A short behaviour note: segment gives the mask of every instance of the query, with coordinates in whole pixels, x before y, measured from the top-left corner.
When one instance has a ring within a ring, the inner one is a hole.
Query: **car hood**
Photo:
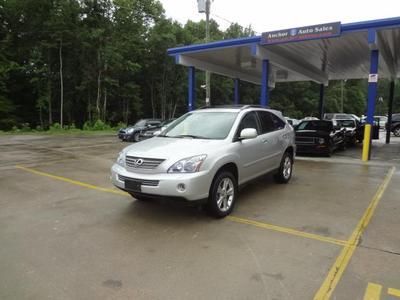
[[[296,132],[295,130],[295,135],[298,136],[316,137],[325,137],[330,135],[330,132],[326,131],[314,130],[297,130]]]
[[[224,140],[208,140],[204,139],[182,138],[152,137],[153,138],[133,144],[124,149],[126,155],[138,157],[153,158],[177,161],[181,159],[197,155],[206,154],[210,153],[214,149],[218,149],[218,147],[224,144]]]

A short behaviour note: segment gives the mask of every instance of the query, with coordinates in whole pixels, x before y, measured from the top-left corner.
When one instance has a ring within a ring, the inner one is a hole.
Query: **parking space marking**
[[[334,244],[342,246],[346,245],[347,241],[332,238],[314,234],[289,228],[265,223],[248,219],[246,219],[234,216],[228,216],[227,219],[238,223],[250,225],[266,229],[284,233],[294,235],[300,237],[307,238],[320,241]]]
[[[374,213],[376,208],[384,193],[395,171],[395,167],[392,167],[379,187],[373,198],[347,243],[343,248],[332,267],[329,271],[328,274],[320,288],[317,292],[314,298],[315,300],[328,299],[330,298],[337,285],[358,245],[361,236],[368,225]]]
[[[382,285],[377,284],[373,283],[368,283],[368,284],[363,300],[380,300],[382,288]]]
[[[255,221],[233,216],[228,216],[227,219],[235,222],[272,230],[279,232],[312,239],[342,246],[344,246],[340,253],[320,288],[317,292],[314,298],[315,300],[330,299],[330,298],[356,249],[361,236],[365,229],[368,225],[374,213],[376,208],[392,178],[396,167],[392,167],[381,184],[348,241],[339,240],[332,238],[317,235],[275,225]],[[126,196],[128,196],[128,193],[121,191],[101,187],[60,176],[55,175],[19,165],[15,168],[22,170],[38,175],[69,183],[94,190]],[[387,291],[391,295],[400,297],[400,290],[390,289]]]
[[[346,241],[318,235],[297,230],[289,228],[255,221],[238,217],[232,216],[228,216],[227,219],[234,222],[239,223],[250,225],[279,232],[297,236],[311,239],[343,246],[347,243]],[[129,194],[125,192],[97,186],[79,181],[56,175],[36,170],[32,168],[18,165],[17,164],[16,168],[22,170],[38,175],[43,176],[57,180],[66,182],[77,185],[83,187],[100,191],[105,192],[112,193],[120,195],[129,196]]]
[[[400,291],[399,289],[389,288],[388,287],[388,291],[387,291],[389,295],[396,297],[399,297],[400,299]]]
[[[35,169],[30,168],[18,165],[14,167],[37,175],[43,176],[61,181],[67,182],[73,184],[87,188],[104,192],[127,196],[129,194],[127,193],[122,191],[106,188],[101,187],[71,179],[65,177],[59,176],[44,172],[35,170]]]

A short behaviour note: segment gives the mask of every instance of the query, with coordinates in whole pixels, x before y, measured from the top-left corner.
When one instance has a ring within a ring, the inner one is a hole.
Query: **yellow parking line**
[[[356,228],[353,232],[348,242],[342,250],[329,272],[322,285],[315,295],[314,300],[329,299],[337,285],[351,258],[356,248],[362,234],[365,229],[368,225],[374,213],[376,208],[386,189],[394,173],[395,169],[396,168],[392,167],[387,174],[378,189],[372,200],[358,224]]]
[[[363,300],[380,300],[381,293],[382,289],[382,285],[377,284],[373,283],[368,283],[368,284]]]
[[[279,226],[265,223],[233,216],[229,216],[226,218],[234,222],[250,225],[279,232],[280,232],[297,236],[330,243],[343,246],[347,244],[347,241],[332,238],[314,234],[296,230],[294,229]]]
[[[399,289],[389,288],[388,289],[388,294],[392,296],[399,297],[400,299],[400,291]]]
[[[73,184],[87,188],[99,191],[111,193],[121,195],[127,196],[128,194],[122,191],[106,188],[101,187],[71,179],[65,177],[59,176],[44,172],[35,170],[35,169],[30,168],[18,165],[14,166],[18,169],[20,169],[34,174],[43,176],[61,181],[67,182]]]

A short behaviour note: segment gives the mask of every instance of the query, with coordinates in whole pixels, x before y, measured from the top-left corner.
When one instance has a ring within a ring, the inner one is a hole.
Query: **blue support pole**
[[[240,103],[240,79],[236,78],[234,80],[234,104],[236,105]]]
[[[367,123],[373,125],[374,118],[375,106],[377,91],[377,81],[375,82],[369,80],[368,87],[368,96],[367,117]],[[370,74],[377,74],[378,72],[378,66],[379,50],[373,50],[371,51],[370,64]]]
[[[269,60],[266,59],[262,61],[262,75],[261,88],[260,105],[264,107],[268,106],[269,102],[268,80],[269,76]]]
[[[368,85],[368,93],[367,116],[367,123],[365,127],[363,146],[362,160],[366,161],[370,159],[371,130],[373,127],[376,97],[377,93],[378,67],[379,51],[377,50],[371,50],[370,63],[370,71]]]
[[[188,74],[188,111],[192,111],[194,108],[194,106],[196,95],[195,89],[196,85],[195,80],[195,68],[193,67],[189,67]]]

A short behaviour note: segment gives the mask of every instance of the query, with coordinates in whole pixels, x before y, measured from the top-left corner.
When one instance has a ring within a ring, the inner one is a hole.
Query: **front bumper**
[[[330,150],[328,145],[322,144],[317,144],[319,145],[314,144],[312,145],[296,145],[296,152],[299,153],[319,154],[329,154]]]
[[[208,171],[204,171],[193,173],[181,174],[165,173],[151,174],[135,173],[127,171],[125,168],[117,164],[114,164],[111,169],[111,182],[117,187],[128,192],[140,194],[144,194],[148,196],[161,197],[178,197],[190,201],[201,200],[208,197],[212,179]],[[125,187],[125,180],[120,180],[120,176],[131,178],[134,180],[144,182],[142,183],[140,192],[127,190]],[[147,181],[158,181],[158,185],[154,186],[145,185]],[[180,184],[185,184],[185,190],[183,191],[176,188]]]

